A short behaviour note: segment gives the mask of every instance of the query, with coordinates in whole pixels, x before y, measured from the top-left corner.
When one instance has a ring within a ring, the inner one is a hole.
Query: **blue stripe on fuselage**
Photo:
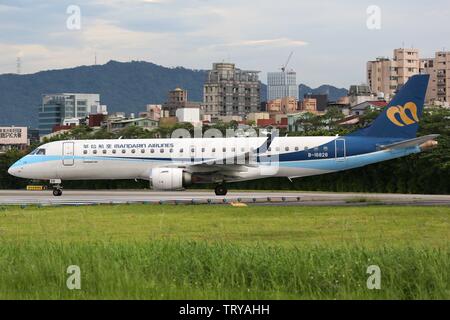
[[[387,150],[351,156],[347,157],[341,161],[335,158],[331,159],[323,159],[303,161],[285,161],[279,163],[279,167],[310,169],[315,169],[325,171],[338,171],[350,169],[397,158],[420,152],[420,148],[418,146],[409,148],[387,151]]]
[[[46,155],[47,156],[39,155],[27,155],[12,165],[11,168],[33,164],[42,163],[52,161],[63,161],[64,159],[68,160],[72,159],[76,160],[89,161],[97,161],[101,160],[112,161],[146,161],[150,162],[167,161],[180,161],[190,162],[191,158],[182,159],[160,158],[143,158],[121,157],[89,157],[79,156],[69,157]],[[196,161],[200,161],[202,159],[193,159]]]
[[[336,139],[325,144],[304,150],[294,152],[279,154],[279,162],[302,161],[313,160],[335,159],[336,155],[336,140],[345,140],[346,150],[345,155],[348,157],[372,153],[378,151],[378,146],[383,145],[388,145],[397,142],[402,141],[402,139],[386,138],[355,137],[354,137],[345,136],[341,137],[336,137]],[[321,156],[322,159],[319,159],[313,155],[318,153],[323,155],[327,153],[327,157]]]

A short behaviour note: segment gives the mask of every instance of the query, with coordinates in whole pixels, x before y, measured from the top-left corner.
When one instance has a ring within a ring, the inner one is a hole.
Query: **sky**
[[[94,64],[96,55],[98,65],[113,60],[121,61],[142,60],[169,67],[181,66],[194,69],[210,69],[213,62],[235,62],[238,68],[261,71],[261,80],[266,83],[266,72],[277,71],[285,64],[290,52],[294,52],[288,67],[297,71],[298,82],[313,86],[328,84],[347,88],[351,85],[365,82],[366,62],[380,56],[392,57],[393,48],[406,47],[419,48],[421,57],[432,57],[437,50],[450,50],[450,0],[421,1],[403,0],[390,1],[380,0],[316,0],[312,1],[292,0],[62,0],[0,0],[0,74],[17,72],[16,60],[20,57],[22,74],[46,70]],[[369,6],[376,6],[379,11],[373,11]]]

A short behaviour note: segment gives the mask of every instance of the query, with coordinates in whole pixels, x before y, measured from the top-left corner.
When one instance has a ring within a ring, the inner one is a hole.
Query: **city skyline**
[[[0,25],[3,31],[0,37],[0,74],[17,72],[17,58],[21,57],[21,71],[25,74],[46,70],[60,69],[82,65],[103,64],[110,60],[124,61],[143,60],[170,67],[182,66],[187,68],[208,70],[212,62],[233,62],[245,69],[262,70],[261,81],[267,83],[266,72],[279,71],[290,51],[296,52],[289,67],[297,71],[299,83],[317,86],[326,83],[347,88],[352,84],[366,82],[365,63],[377,56],[389,56],[393,48],[408,47],[419,48],[423,57],[433,56],[435,52],[449,46],[450,29],[446,24],[446,18],[450,13],[450,5],[444,1],[422,3],[377,1],[376,5],[381,9],[381,30],[371,30],[366,25],[368,17],[367,9],[372,3],[364,1],[348,1],[337,3],[332,1],[310,2],[288,0],[279,2],[275,7],[271,1],[258,1],[258,6],[251,2],[190,0],[181,2],[176,0],[130,0],[60,1],[56,4],[48,0],[31,1],[27,0],[2,0],[0,4]],[[67,20],[73,11],[68,10],[71,5],[76,5],[81,11],[80,29],[71,30],[67,28]]]

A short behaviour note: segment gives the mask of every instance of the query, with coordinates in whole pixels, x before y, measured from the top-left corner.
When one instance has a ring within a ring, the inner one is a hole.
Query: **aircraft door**
[[[73,166],[74,164],[74,143],[72,142],[64,142],[63,145],[63,165],[66,166]]]
[[[335,142],[335,155],[336,161],[345,161],[346,159],[346,143],[345,139],[336,139]]]

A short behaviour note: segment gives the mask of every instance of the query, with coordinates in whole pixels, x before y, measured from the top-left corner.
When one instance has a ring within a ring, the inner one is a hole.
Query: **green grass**
[[[80,299],[108,298],[117,299],[300,299],[450,299],[450,207],[387,207],[383,206],[327,208],[319,207],[258,207],[236,208],[225,206],[180,206],[124,205],[114,206],[40,208],[0,207],[0,299]],[[69,291],[66,286],[66,270],[69,265],[80,265],[82,276],[82,291]],[[380,266],[382,273],[382,290],[373,291],[366,289],[367,269],[371,264]]]

